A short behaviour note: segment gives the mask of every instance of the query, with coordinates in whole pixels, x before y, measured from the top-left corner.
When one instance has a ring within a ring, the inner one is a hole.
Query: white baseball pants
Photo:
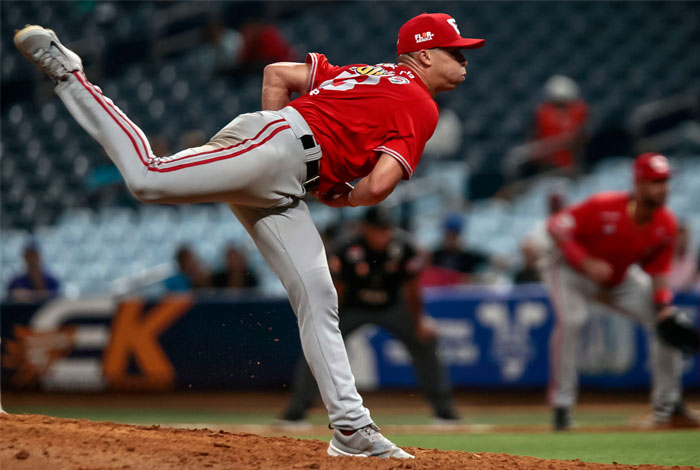
[[[550,402],[553,407],[571,407],[576,403],[578,387],[577,355],[581,333],[588,319],[591,302],[600,302],[642,324],[647,329],[652,383],[651,401],[654,411],[661,417],[671,414],[673,405],[681,400],[682,355],[679,351],[661,342],[655,333],[655,320],[656,314],[653,298],[653,290],[650,276],[636,265],[630,267],[622,283],[610,289],[604,289],[560,259],[544,270],[544,280],[550,295],[555,313],[555,326],[550,339]]]
[[[90,135],[100,143],[122,174],[131,192],[141,201],[165,203],[227,202],[286,289],[298,321],[303,351],[317,381],[332,425],[339,428],[357,429],[373,422],[357,391],[338,324],[338,301],[328,268],[324,247],[305,203],[299,198],[304,195],[303,182],[306,176],[306,161],[320,157],[320,147],[305,151],[298,137],[312,132],[298,112],[288,107],[280,111],[265,111],[238,116],[202,147],[187,149],[168,157],[155,157],[143,132],[95,86],[89,83],[82,72],[74,72],[73,77],[57,86],[56,91],[72,115]]]

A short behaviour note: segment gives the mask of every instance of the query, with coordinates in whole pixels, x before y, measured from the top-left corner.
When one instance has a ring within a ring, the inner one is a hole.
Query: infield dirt
[[[650,465],[635,466],[616,464],[610,465],[577,461],[560,461],[502,454],[457,452],[406,447],[417,458],[409,461],[326,456],[327,443],[316,440],[302,440],[285,437],[266,437],[244,433],[231,433],[220,430],[200,429],[196,430],[178,429],[155,426],[136,426],[104,422],[55,418],[41,415],[15,415],[1,414],[0,419],[0,467],[4,469],[70,470],[147,469],[151,470],[182,469],[270,470],[275,469],[427,469],[455,470],[474,469],[484,470],[501,469],[593,470],[612,469],[618,470],[670,468]],[[693,467],[671,467],[675,469],[689,469]]]

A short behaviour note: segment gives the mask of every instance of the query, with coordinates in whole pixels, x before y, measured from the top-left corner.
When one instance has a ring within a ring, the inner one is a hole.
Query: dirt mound
[[[616,469],[641,469],[664,468],[650,465],[639,466],[594,464],[577,461],[557,461],[501,454],[473,453],[406,448],[417,457],[412,461],[330,457],[326,455],[327,442],[315,440],[301,440],[284,437],[262,437],[254,434],[217,431],[206,429],[193,430],[123,425],[110,422],[63,419],[37,415],[4,415],[0,416],[0,467],[10,469],[62,470],[147,469],[151,470],[172,469],[234,469],[239,470],[268,469],[400,469],[483,470],[508,468],[561,470]]]

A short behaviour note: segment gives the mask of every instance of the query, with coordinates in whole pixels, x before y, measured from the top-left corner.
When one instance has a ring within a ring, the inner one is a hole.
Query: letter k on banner
[[[143,300],[133,299],[125,301],[121,304],[113,322],[110,342],[105,352],[103,362],[104,376],[112,388],[170,388],[174,381],[174,368],[158,341],[158,337],[179,318],[186,313],[193,303],[192,296],[171,296],[164,299],[147,312],[143,312],[144,304]],[[129,363],[133,356],[139,369],[139,374],[129,374]]]

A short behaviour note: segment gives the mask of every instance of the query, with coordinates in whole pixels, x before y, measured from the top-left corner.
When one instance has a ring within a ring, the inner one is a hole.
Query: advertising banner
[[[2,337],[2,386],[6,389],[80,390],[262,388],[287,388],[301,351],[295,317],[287,300],[253,297],[196,297],[177,295],[151,301],[140,299],[59,299],[42,304],[2,304],[0,330]],[[425,309],[439,324],[440,352],[455,387],[546,387],[549,371],[548,343],[554,317],[546,292],[538,285],[511,288],[432,289],[425,294]],[[647,343],[643,328],[621,316],[594,310],[580,341],[581,385],[608,388],[638,388],[649,386]],[[410,358],[404,346],[382,329],[366,326],[345,341],[359,388],[408,387],[416,384]],[[675,302],[698,324],[699,294],[679,294]],[[687,386],[700,386],[698,357],[686,359],[684,381]]]
[[[20,389],[33,388],[70,390],[205,388],[280,386],[289,383],[300,349],[295,317],[288,302],[279,300],[214,298],[198,299],[188,296],[169,296],[154,302],[145,302],[140,299],[130,299],[119,302],[109,299],[55,300],[42,305],[7,304],[2,307],[2,380],[4,388]]]
[[[455,386],[499,387],[544,387],[547,383],[549,371],[549,337],[554,324],[552,308],[545,290],[538,285],[509,288],[478,289],[472,288],[431,289],[426,296],[426,310],[438,323],[440,335],[440,353]],[[582,386],[593,386],[603,388],[636,388],[649,386],[649,372],[646,334],[641,326],[618,314],[612,313],[601,307],[591,312],[591,317],[582,334],[579,354]],[[376,383],[364,382],[365,387],[408,386],[415,383],[410,357],[401,343],[382,330],[374,329],[365,333],[365,341],[376,350]],[[674,301],[697,326],[700,297],[697,293],[678,294]],[[697,356],[685,361],[684,383],[688,386],[700,386],[700,370]],[[363,371],[362,376],[374,376],[371,372]]]

